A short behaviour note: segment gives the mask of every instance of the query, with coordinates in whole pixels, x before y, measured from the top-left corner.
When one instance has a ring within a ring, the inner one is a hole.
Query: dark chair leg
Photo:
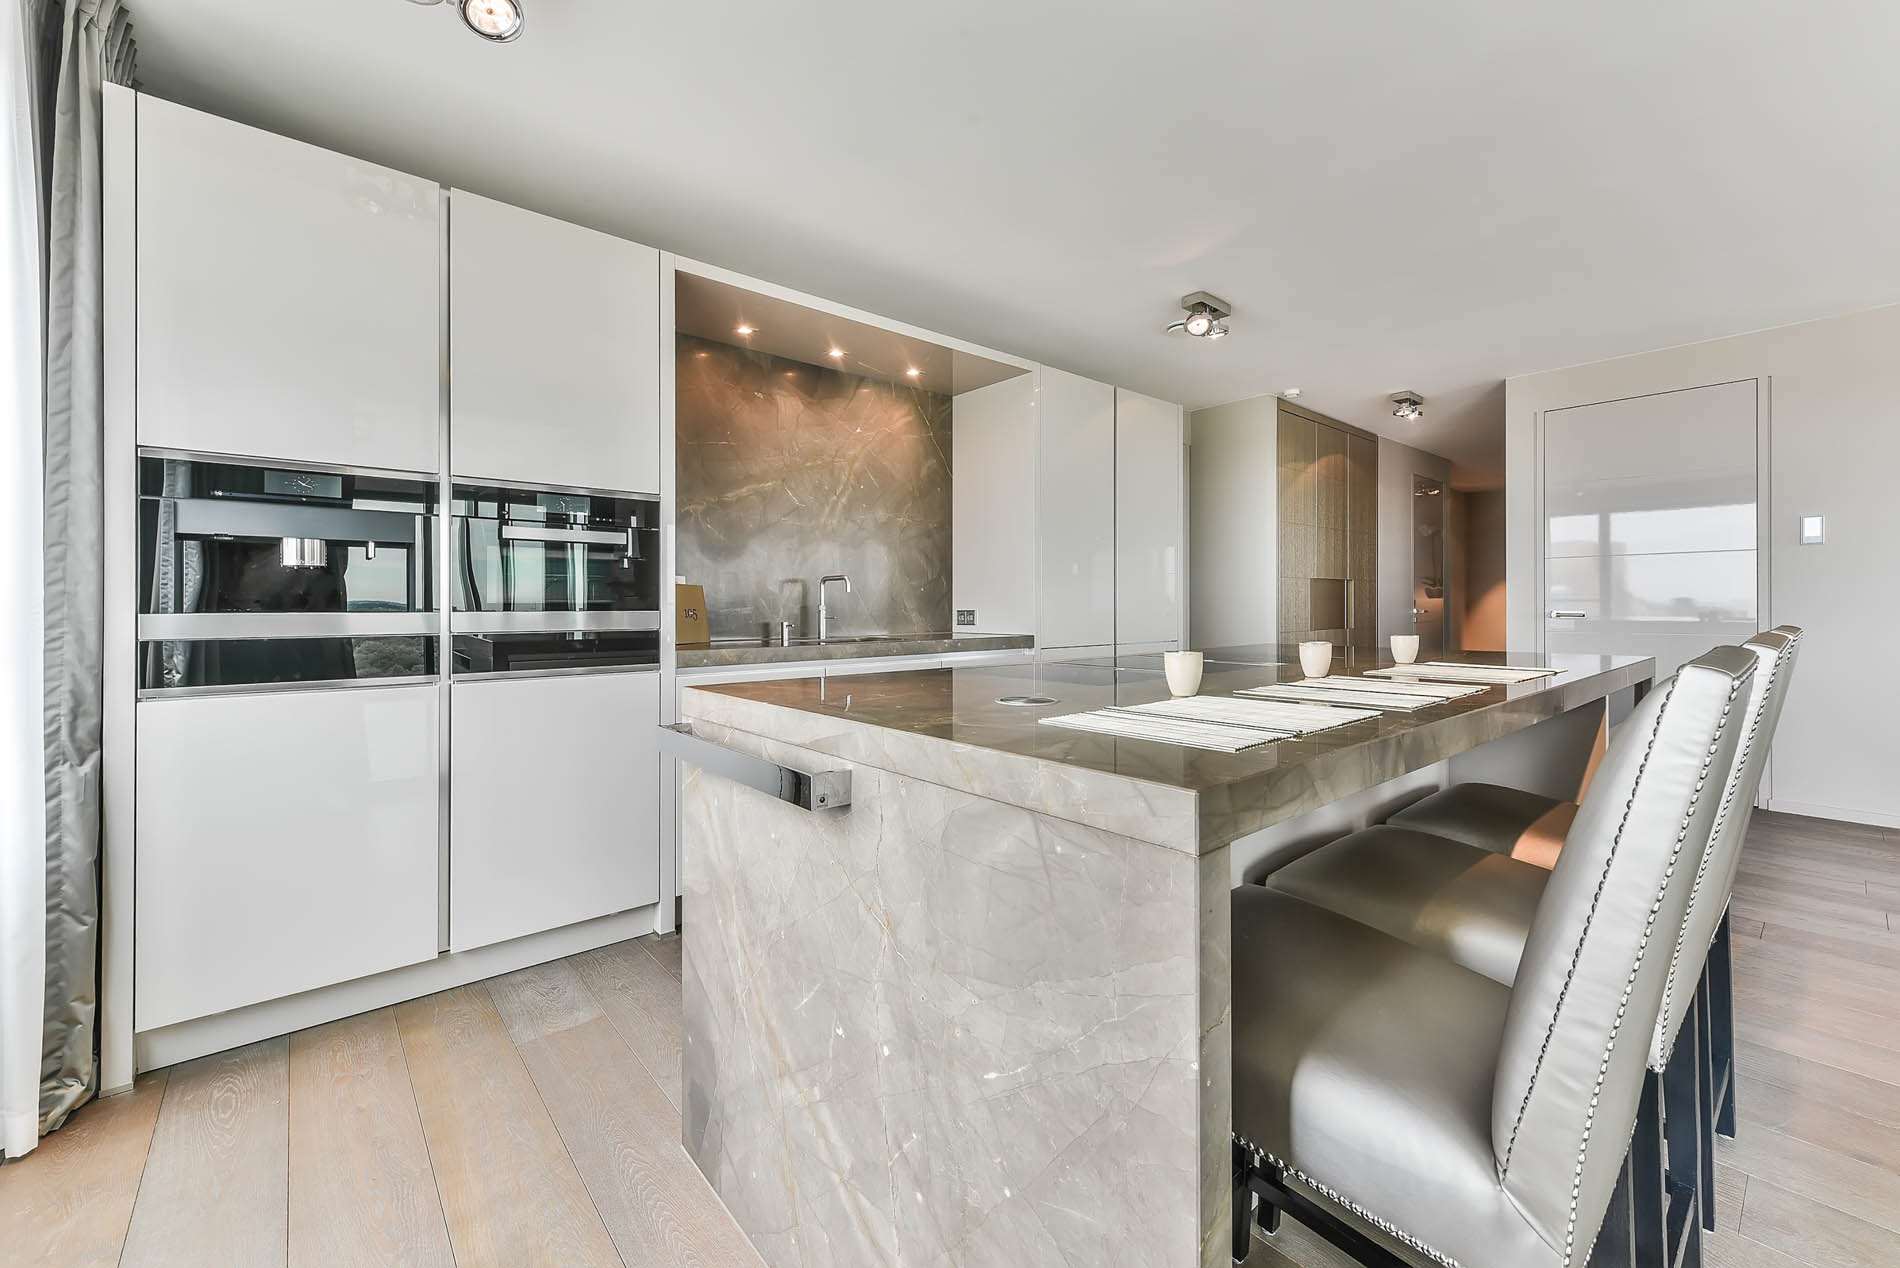
[[[1662,1088],[1660,1078],[1652,1071],[1646,1072],[1643,1093],[1630,1149],[1631,1167],[1631,1207],[1634,1226],[1633,1245],[1636,1264],[1646,1268],[1669,1263],[1667,1232],[1669,1205],[1662,1117]]]
[[[1698,1041],[1698,1096],[1696,1112],[1699,1155],[1702,1178],[1701,1208],[1703,1229],[1712,1231],[1716,1228],[1715,1159],[1715,1132],[1718,1091],[1718,1058],[1714,1047],[1713,1014],[1713,993],[1709,984],[1709,974],[1706,965],[1699,985],[1695,1011]]]
[[[1736,1097],[1735,1040],[1732,983],[1731,918],[1725,913],[1710,951],[1708,965],[1711,996],[1711,1027],[1716,1076],[1714,1086],[1720,1091],[1715,1130],[1725,1138],[1734,1139],[1736,1132]]]
[[[1232,1230],[1232,1255],[1234,1263],[1241,1264],[1247,1259],[1251,1248],[1251,1233],[1255,1196],[1249,1184],[1251,1178],[1254,1161],[1249,1152],[1236,1140],[1235,1146]]]
[[[1632,1193],[1632,1157],[1626,1155],[1595,1243],[1588,1261],[1588,1268],[1634,1268]]]
[[[1666,1151],[1668,1205],[1667,1224],[1668,1264],[1700,1268],[1703,1196],[1712,1186],[1712,1173],[1704,1155],[1704,1108],[1706,1101],[1703,1058],[1703,1011],[1700,1006],[1699,1001],[1692,1004],[1677,1036],[1662,1077],[1664,1134]]]

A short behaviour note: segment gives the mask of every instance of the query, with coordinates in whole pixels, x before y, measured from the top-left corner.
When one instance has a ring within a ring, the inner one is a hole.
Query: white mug
[[[1197,693],[1203,673],[1203,653],[1197,651],[1164,653],[1164,666],[1166,678],[1171,694],[1177,697],[1193,696]]]
[[[1299,644],[1300,663],[1304,674],[1307,678],[1322,678],[1329,674],[1333,656],[1332,644],[1328,641],[1308,641]]]
[[[1420,637],[1416,635],[1394,635],[1390,637],[1391,652],[1396,664],[1405,665],[1413,663],[1418,655],[1420,644]]]

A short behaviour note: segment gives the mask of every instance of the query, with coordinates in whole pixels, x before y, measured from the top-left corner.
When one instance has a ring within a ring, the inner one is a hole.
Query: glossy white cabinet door
[[[440,392],[440,193],[435,183],[141,95],[137,113],[138,189],[138,439],[143,446],[416,471],[439,470]]]
[[[451,468],[460,477],[648,493],[659,492],[659,260],[654,249],[456,190],[450,196]]]
[[[1165,649],[1169,644],[1177,648],[1181,638],[1183,554],[1184,486],[1183,414],[1180,406],[1117,388],[1115,392],[1115,640],[1118,648]]]
[[[428,960],[437,953],[439,692],[433,687],[293,691],[144,701],[137,706],[136,883],[136,1029],[143,1031]]]
[[[450,944],[461,951],[653,903],[659,896],[659,674],[634,672],[460,682],[452,688],[450,785]]]
[[[1063,648],[1110,645],[1115,642],[1115,391],[1111,386],[1045,367],[1040,373],[1037,404],[1038,648]]]

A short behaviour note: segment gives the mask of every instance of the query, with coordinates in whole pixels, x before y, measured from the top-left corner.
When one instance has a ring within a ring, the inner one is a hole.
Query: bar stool
[[[1664,1005],[1651,1043],[1650,1067],[1663,1075],[1666,1099],[1680,1111],[1663,1123],[1678,1177],[1694,1185],[1703,1227],[1714,1227],[1713,1136],[1734,1132],[1733,1037],[1726,912],[1753,802],[1797,655],[1801,630],[1784,627],[1758,635],[1741,646],[1755,660],[1741,713],[1748,721],[1725,779],[1715,834],[1698,866],[1687,917],[1672,954]],[[1505,854],[1399,825],[1394,822],[1353,834],[1287,866],[1267,878],[1267,885],[1372,926],[1508,985],[1515,979],[1519,958],[1551,873]],[[1482,812],[1468,836],[1492,830],[1499,801],[1481,791],[1472,795]]]
[[[1662,1011],[1670,957],[1662,952],[1679,940],[1700,861],[1707,850],[1742,727],[1737,702],[1755,668],[1752,655],[1720,647],[1684,667],[1668,690],[1653,692],[1634,716],[1640,741],[1612,749],[1547,885],[1511,986],[1358,921],[1265,886],[1242,886],[1232,894],[1236,1259],[1244,1259],[1255,1201],[1269,1229],[1284,1209],[1372,1265],[1402,1265],[1392,1245],[1462,1268],[1574,1268],[1587,1258],[1614,1192],[1641,1103],[1648,1039]]]

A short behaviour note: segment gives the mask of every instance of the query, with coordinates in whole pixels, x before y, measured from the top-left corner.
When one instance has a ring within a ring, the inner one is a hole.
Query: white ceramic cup
[[[1322,678],[1329,674],[1333,656],[1333,647],[1329,641],[1308,641],[1299,644],[1300,663],[1306,678]]]
[[[1393,635],[1390,639],[1391,653],[1396,664],[1405,665],[1413,663],[1416,659],[1420,645],[1420,637],[1416,635]]]
[[[1171,694],[1177,697],[1191,696],[1197,693],[1203,674],[1203,653],[1197,651],[1164,653],[1164,665],[1166,678]]]

